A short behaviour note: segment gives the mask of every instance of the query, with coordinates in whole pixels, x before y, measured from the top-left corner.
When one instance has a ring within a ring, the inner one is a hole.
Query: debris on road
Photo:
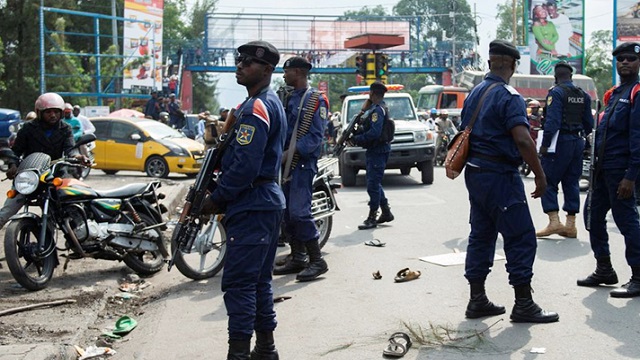
[[[90,346],[85,349],[83,349],[76,345],[75,348],[79,356],[78,360],[83,360],[105,355],[112,355],[116,354],[116,351],[108,347],[104,347]]]
[[[39,303],[5,310],[0,311],[0,316],[3,316],[17,313],[46,307],[58,306],[68,304],[72,304],[77,302],[73,299],[63,299],[65,300],[60,300],[48,302]]]

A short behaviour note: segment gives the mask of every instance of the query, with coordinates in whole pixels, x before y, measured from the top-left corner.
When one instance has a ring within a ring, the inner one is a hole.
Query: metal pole
[[[513,23],[512,27],[513,25],[512,33],[513,31],[513,43],[514,45],[518,45],[517,42],[517,36],[516,11],[516,0],[513,0],[512,17]]]
[[[452,35],[453,35],[451,39],[452,39],[452,74],[455,75],[456,73],[456,38],[455,17],[455,12],[451,11],[453,12],[450,12],[450,16],[452,19],[453,26]]]
[[[101,68],[101,56],[96,56],[96,92],[98,95],[97,101],[97,105],[102,106],[102,95]],[[94,22],[95,34],[95,54],[97,55],[100,54],[100,36],[99,19],[95,17]]]
[[[117,22],[115,18],[117,16],[116,9],[116,0],[111,0],[111,14],[114,18],[112,20],[112,42],[115,48],[115,55],[119,55],[118,33]],[[114,92],[119,94],[121,86],[119,77],[114,82]],[[115,100],[115,105],[116,109],[121,109],[121,98],[117,97]]]
[[[40,17],[39,21],[40,35],[40,93],[42,94],[46,91],[45,76],[45,45],[44,22],[44,0],[41,0],[40,4],[39,15]]]

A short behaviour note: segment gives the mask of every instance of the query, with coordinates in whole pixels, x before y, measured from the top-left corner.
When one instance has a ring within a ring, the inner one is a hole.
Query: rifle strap
[[[320,93],[318,92],[311,92],[306,105],[303,109],[304,100],[307,98],[307,94],[312,90],[308,88],[301,99],[296,120],[287,152],[287,159],[285,163],[283,178],[286,182],[288,179],[291,171],[296,167],[299,160],[299,154],[295,151],[296,147],[297,141],[306,135],[309,131],[318,102]],[[301,120],[300,117],[304,112],[304,116]]]

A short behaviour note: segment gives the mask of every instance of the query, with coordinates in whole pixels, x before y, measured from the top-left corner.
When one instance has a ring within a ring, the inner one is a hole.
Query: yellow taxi
[[[188,176],[195,176],[200,169],[204,158],[204,145],[190,139],[180,132],[156,120],[140,118],[95,117],[89,119],[95,127],[96,137],[94,155],[95,169],[100,169],[108,174],[114,174],[121,170],[145,171],[149,177],[166,178],[170,172],[186,174]]]

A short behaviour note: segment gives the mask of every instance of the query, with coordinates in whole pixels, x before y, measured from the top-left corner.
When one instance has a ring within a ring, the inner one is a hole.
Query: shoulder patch
[[[267,110],[266,106],[262,100],[260,99],[256,99],[253,104],[253,107],[252,114],[258,118],[266,124],[269,129],[270,126],[270,121],[269,114]]]
[[[374,112],[371,117],[371,121],[373,122],[377,122],[378,118],[378,114],[375,112]]]
[[[547,106],[550,106],[552,103],[553,98],[552,96],[548,96],[547,99],[547,103],[546,101]]]
[[[245,124],[241,124],[236,137],[238,144],[243,145],[247,145],[251,143],[253,136],[255,132],[255,127]]]
[[[504,88],[512,95],[520,95],[516,89],[511,86],[507,84],[503,84]]]
[[[327,108],[321,105],[319,114],[322,119],[326,120],[327,118]]]

